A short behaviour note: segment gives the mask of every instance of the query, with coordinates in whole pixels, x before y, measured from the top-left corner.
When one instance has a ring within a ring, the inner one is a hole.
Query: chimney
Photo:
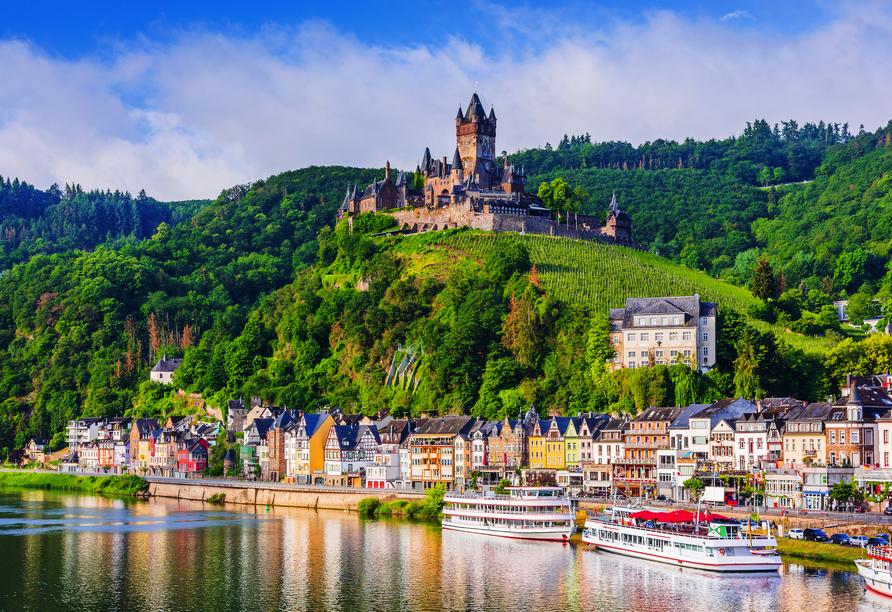
[[[390,180],[390,166],[389,159],[386,163],[385,170],[385,180],[388,181]]]
[[[162,359],[162,361],[166,361],[167,359],[167,355],[165,354],[163,354]]]
[[[757,400],[756,403],[756,412],[759,413],[763,410],[763,406],[761,400]]]

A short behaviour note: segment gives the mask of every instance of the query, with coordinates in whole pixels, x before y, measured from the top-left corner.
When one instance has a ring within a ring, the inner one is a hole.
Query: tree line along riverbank
[[[98,476],[81,476],[70,474],[29,473],[8,473],[0,473],[0,487],[16,487],[36,489],[73,491],[134,496],[141,496],[147,493],[149,484],[144,478],[132,475]]]

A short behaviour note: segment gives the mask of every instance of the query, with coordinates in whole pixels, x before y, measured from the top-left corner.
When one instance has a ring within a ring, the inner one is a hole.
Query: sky
[[[4,0],[0,28],[0,175],[19,178],[40,187],[77,182],[87,189],[144,190],[162,201],[214,197],[228,187],[311,165],[414,168],[427,145],[435,157],[451,156],[455,147],[454,118],[459,105],[465,108],[475,88],[487,110],[493,106],[498,117],[497,150],[509,152],[557,143],[563,135],[589,133],[594,141],[722,138],[741,133],[748,120],[838,122],[873,130],[892,120],[892,0],[838,3],[825,1],[552,1],[312,2],[112,2]]]

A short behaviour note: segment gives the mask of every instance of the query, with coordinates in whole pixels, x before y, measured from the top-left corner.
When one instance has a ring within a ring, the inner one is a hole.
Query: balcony
[[[663,443],[626,443],[624,448],[631,449],[661,450],[668,450],[670,445]]]
[[[656,458],[649,459],[631,458],[618,458],[614,460],[614,465],[622,465],[626,464],[633,465],[647,465],[656,466]]]

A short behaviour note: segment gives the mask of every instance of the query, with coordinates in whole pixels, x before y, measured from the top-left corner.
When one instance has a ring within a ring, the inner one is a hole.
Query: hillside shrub
[[[358,502],[357,509],[358,513],[362,516],[373,516],[380,505],[380,501],[376,498],[368,497],[370,498],[364,498]]]

